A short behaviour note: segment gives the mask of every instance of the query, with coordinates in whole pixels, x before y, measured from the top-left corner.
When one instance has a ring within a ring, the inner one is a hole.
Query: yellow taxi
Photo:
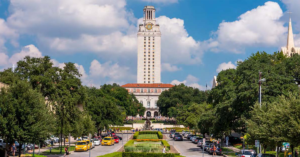
[[[87,151],[88,149],[88,145],[86,141],[79,141],[75,143],[75,149],[76,153],[78,151]]]
[[[114,145],[115,141],[113,137],[106,137],[102,139],[101,145]]]
[[[92,147],[92,142],[91,144],[90,140],[84,140],[87,142],[88,148],[89,149],[93,148]]]

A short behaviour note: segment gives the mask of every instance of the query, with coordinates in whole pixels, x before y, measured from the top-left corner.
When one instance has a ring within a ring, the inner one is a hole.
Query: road
[[[177,150],[183,156],[189,157],[212,157],[212,155],[211,155],[206,152],[204,152],[204,156],[203,156],[203,152],[202,149],[195,144],[185,138],[184,139],[183,141],[174,141],[173,139],[169,138],[168,139],[169,144],[174,146]],[[222,157],[220,156],[215,156],[218,157]]]
[[[122,143],[123,140],[123,143],[123,144],[127,144],[125,143],[129,140],[127,139],[133,134],[123,134],[123,138],[124,139],[119,142],[121,143],[116,144],[113,146],[94,146],[96,147],[91,150],[90,149],[91,155],[90,157],[96,157],[100,155],[103,155],[114,152],[118,150],[123,146]],[[71,157],[89,157],[89,151],[85,152],[73,152],[68,156]],[[122,134],[117,134],[117,135],[122,137]],[[62,155],[61,157],[63,157]]]

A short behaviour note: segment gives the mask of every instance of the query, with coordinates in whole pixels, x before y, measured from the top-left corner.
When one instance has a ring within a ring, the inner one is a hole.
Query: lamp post
[[[267,80],[265,78],[261,79],[261,76],[262,72],[259,72],[259,97],[260,109],[261,107],[261,86],[262,82],[265,82]],[[259,153],[261,153],[261,143],[259,146]]]

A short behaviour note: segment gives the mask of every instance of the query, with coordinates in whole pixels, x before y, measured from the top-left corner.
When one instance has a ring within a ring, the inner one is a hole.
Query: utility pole
[[[262,72],[259,71],[259,97],[260,109],[261,107],[261,86],[262,82],[266,81],[266,79],[265,78],[261,79]],[[261,143],[259,146],[259,153],[261,153]]]

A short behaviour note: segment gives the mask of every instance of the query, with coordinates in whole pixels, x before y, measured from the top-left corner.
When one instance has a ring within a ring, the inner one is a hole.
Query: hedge
[[[139,132],[135,132],[133,136],[133,139],[137,139],[137,138],[139,134]]]
[[[145,134],[157,134],[159,139],[163,139],[163,136],[161,132],[159,131],[142,131],[134,133],[133,138],[133,139],[137,139],[138,135],[139,135],[142,134],[140,135]]]
[[[129,146],[135,145],[134,144],[135,141],[134,140],[129,140],[124,146],[124,147]]]
[[[163,136],[161,132],[159,131],[157,132],[158,136],[159,139],[163,139]]]
[[[149,141],[154,142],[158,142],[162,140],[160,139],[134,139],[135,141],[140,142],[145,142]]]
[[[162,145],[166,146],[170,151],[170,146],[168,142],[165,140],[161,140]]]
[[[119,129],[120,131],[125,130],[132,130],[134,128],[130,127],[110,127],[110,129],[115,130]]]
[[[104,155],[98,156],[99,157],[122,157],[122,155],[123,157],[122,152],[115,152],[113,153],[112,153]]]
[[[171,153],[173,154],[169,153],[143,153],[127,152],[123,152],[122,157],[176,157],[180,154],[176,153],[178,154]]]

